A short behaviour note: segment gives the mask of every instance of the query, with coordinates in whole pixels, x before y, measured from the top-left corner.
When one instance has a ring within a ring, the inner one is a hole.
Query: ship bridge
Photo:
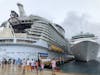
[[[21,33],[25,32],[25,29],[30,28],[32,27],[30,26],[34,23],[33,22],[29,17],[15,17],[17,18],[13,17],[15,18],[11,18],[8,20],[14,30],[15,34],[16,33],[22,32]]]
[[[8,21],[14,30],[15,33],[24,33],[25,31],[26,30],[24,29],[31,28],[32,23],[33,25],[33,20],[29,17],[25,15],[25,12],[22,4],[19,3],[17,4],[19,9],[19,14],[21,15],[19,15],[13,10],[11,11],[10,18],[9,17]]]

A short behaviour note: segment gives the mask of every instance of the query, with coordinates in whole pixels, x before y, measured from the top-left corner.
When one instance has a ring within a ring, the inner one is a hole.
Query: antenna
[[[24,9],[22,4],[18,3],[17,2],[18,9],[19,7],[19,12],[21,17],[26,16]]]

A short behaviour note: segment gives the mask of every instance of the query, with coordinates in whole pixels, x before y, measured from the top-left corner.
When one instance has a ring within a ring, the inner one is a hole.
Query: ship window
[[[13,22],[16,23],[18,22]]]
[[[18,39],[17,42],[22,43],[33,43],[33,41],[29,40],[24,40]]]
[[[32,34],[30,35],[37,36],[41,36],[37,34]]]
[[[0,42],[13,42],[13,39],[1,39]]]
[[[24,22],[24,20],[21,21]]]
[[[28,22],[26,19],[25,22]]]
[[[29,22],[32,22],[30,19]]]
[[[27,38],[32,38],[30,39],[38,40],[40,38],[36,37],[31,36],[33,35],[28,35]],[[35,42],[36,42],[36,41],[35,40]]]
[[[40,20],[38,19],[34,19],[34,21]]]
[[[41,22],[37,22],[39,23],[47,25],[47,23]]]
[[[41,29],[39,28],[34,28],[33,30],[39,31],[43,31],[42,27]]]
[[[32,33],[35,33],[33,32],[38,33],[43,33],[41,31],[37,31],[33,30]]]

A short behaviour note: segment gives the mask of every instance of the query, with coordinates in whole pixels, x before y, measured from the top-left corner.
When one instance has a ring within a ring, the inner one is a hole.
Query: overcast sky
[[[38,15],[46,18],[53,22],[62,25],[66,32],[66,37],[70,38],[72,36],[76,34],[77,34],[82,31],[85,32],[90,32],[96,34],[98,36],[100,36],[100,0],[0,0],[0,24],[4,21],[8,19],[9,18],[10,10],[14,10],[18,12],[18,7],[17,9],[16,3],[19,2],[23,4],[27,15],[33,14],[34,15]]]

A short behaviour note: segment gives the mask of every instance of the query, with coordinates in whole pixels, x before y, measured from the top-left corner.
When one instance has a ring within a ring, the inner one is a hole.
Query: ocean
[[[70,61],[72,62],[66,63],[64,64],[60,66],[60,67],[63,72],[70,73],[79,73],[91,75],[100,75],[100,62],[96,61],[82,62],[74,61]]]

